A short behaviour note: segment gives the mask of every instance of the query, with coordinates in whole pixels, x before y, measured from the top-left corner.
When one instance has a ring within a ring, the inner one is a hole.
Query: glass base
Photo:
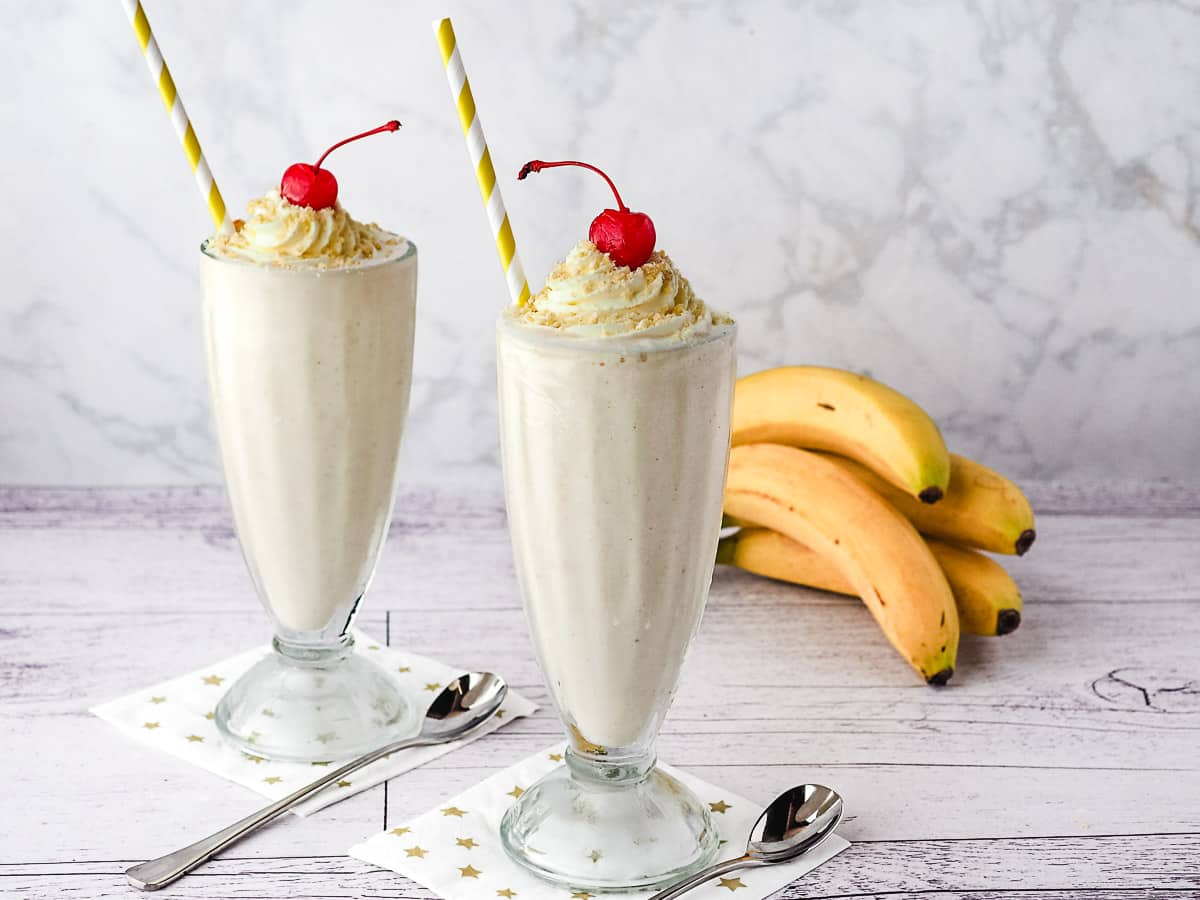
[[[315,762],[358,756],[418,731],[420,711],[381,668],[346,647],[304,651],[286,650],[276,638],[275,651],[257,663],[233,684],[216,707],[214,722],[225,739],[247,754],[284,761]]]
[[[511,858],[545,880],[575,888],[597,891],[660,887],[671,884],[713,862],[720,842],[706,806],[678,780],[656,769],[652,761],[618,764],[584,758],[568,750],[566,764],[553,770],[525,791],[507,812],[500,825],[502,844]]]

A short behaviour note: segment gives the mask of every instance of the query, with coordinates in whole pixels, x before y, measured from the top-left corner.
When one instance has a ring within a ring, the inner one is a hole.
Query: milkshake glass
[[[712,861],[718,841],[707,807],[677,780],[655,768],[654,740],[671,700],[707,598],[719,532],[735,365],[735,325],[708,310],[660,253],[642,271],[615,267],[585,242],[558,268],[530,310],[511,310],[500,318],[497,338],[501,437],[507,506],[517,572],[538,660],[569,738],[564,765],[525,790],[501,822],[501,836],[508,854],[543,878],[580,888],[619,889],[667,884]]]
[[[274,626],[273,651],[233,684],[216,707],[215,722],[224,736],[246,753],[277,759],[315,761],[357,755],[416,729],[418,708],[387,673],[354,651],[350,627],[369,585],[388,530],[397,472],[397,457],[410,393],[417,272],[416,246],[378,228],[356,224],[339,209],[343,229],[358,228],[369,244],[355,243],[353,252],[321,246],[312,257],[284,258],[218,238],[204,243],[201,263],[208,368],[212,406],[235,526],[251,578]],[[257,233],[267,234],[280,217],[303,217],[315,211],[290,206],[271,196]]]

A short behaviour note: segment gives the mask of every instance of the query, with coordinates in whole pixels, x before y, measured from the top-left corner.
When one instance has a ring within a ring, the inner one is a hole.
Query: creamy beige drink
[[[405,240],[374,225],[357,223],[339,206],[317,209],[292,204],[273,191],[250,204],[248,219],[238,232],[208,241],[203,261],[204,313],[212,402],[230,500],[240,541],[261,598],[278,623],[280,636],[303,644],[336,636],[347,626],[351,611],[366,590],[387,526],[395,484],[397,455],[410,392],[417,267],[415,249]]]
[[[549,169],[585,168],[605,179],[617,203],[592,219],[587,235],[551,273],[543,289],[530,299],[522,292],[497,325],[501,440],[509,522],[524,605],[541,668],[569,736],[562,764],[528,786],[500,821],[501,843],[509,857],[540,877],[576,891],[645,889],[675,883],[714,859],[720,842],[708,807],[680,781],[655,765],[654,738],[667,712],[707,598],[720,524],[730,433],[736,327],[728,317],[712,312],[661,249],[651,217],[626,206],[609,175],[586,161],[534,159],[522,166],[518,179]]]
[[[550,275],[543,290],[525,307],[512,309],[501,318],[498,336],[500,417],[508,512],[518,574],[539,659],[558,705],[581,748],[600,748],[611,756],[649,743],[668,707],[688,646],[700,620],[710,582],[720,521],[734,368],[733,323],[708,309],[665,254],[657,251],[639,268],[621,267],[585,240]]]
[[[215,235],[201,246],[204,323],[212,406],[234,523],[251,578],[274,624],[273,648],[227,687],[213,711],[214,726],[229,743],[257,758],[321,763],[362,754],[416,730],[419,713],[414,692],[356,648],[352,628],[387,534],[411,382],[418,254],[410,242],[378,226],[355,221],[338,202],[338,180],[323,164],[332,151],[366,137],[401,129],[393,120],[333,144],[314,164],[294,163],[285,169],[277,188],[250,202],[245,220],[235,220],[233,232]]]

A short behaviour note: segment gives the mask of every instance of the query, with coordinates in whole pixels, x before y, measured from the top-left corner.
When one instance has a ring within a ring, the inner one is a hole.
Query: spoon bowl
[[[805,784],[788,789],[781,794],[764,809],[752,829],[746,852],[749,857],[767,863],[784,862],[804,853],[826,838],[840,823],[844,810],[843,800],[837,792],[823,785]]]
[[[473,729],[496,712],[507,694],[507,685],[501,677],[489,672],[479,673],[466,673],[455,678],[442,690],[430,705],[422,721],[418,737],[425,739],[423,743],[441,743],[457,739]]]
[[[717,877],[739,869],[777,864],[791,861],[810,851],[832,834],[842,819],[844,808],[843,800],[837,792],[823,785],[803,784],[784,791],[764,809],[752,828],[745,852],[742,856],[720,861],[655,895],[649,900],[673,900],[688,891]]]

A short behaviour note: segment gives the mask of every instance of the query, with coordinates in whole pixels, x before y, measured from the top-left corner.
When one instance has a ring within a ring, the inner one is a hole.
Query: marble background
[[[652,213],[663,245],[705,297],[740,319],[742,371],[801,360],[862,369],[911,394],[937,417],[954,447],[1023,477],[1200,477],[1200,3],[1195,0],[959,0],[826,2],[371,2],[146,2],[148,14],[231,209],[277,180],[286,163],[309,159],[334,140],[397,115],[404,132],[339,152],[335,167],[347,209],[414,237],[423,254],[415,387],[404,452],[406,478],[497,477],[492,326],[505,292],[428,23],[438,14],[452,13],[530,278],[536,284],[608,200],[602,183],[582,173],[557,173],[519,184],[512,177],[525,158],[585,157],[610,169],[631,205]],[[0,173],[0,483],[209,483],[221,477],[208,415],[198,311],[197,247],[208,221],[119,4],[7,0],[0,49],[0,127],[5,165]]]

